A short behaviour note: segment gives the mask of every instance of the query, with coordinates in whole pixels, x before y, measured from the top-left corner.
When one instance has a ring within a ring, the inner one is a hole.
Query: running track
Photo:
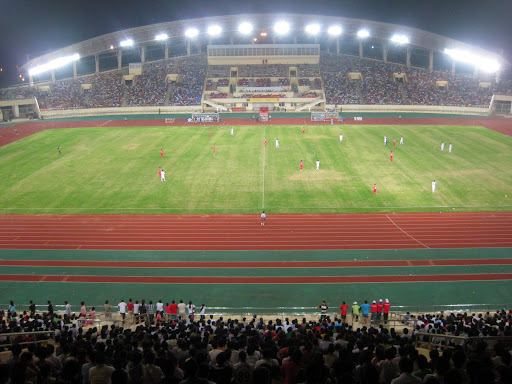
[[[258,215],[0,215],[0,249],[84,249],[107,250],[309,250],[332,249],[380,249],[512,247],[512,212],[468,213],[448,213],[303,214],[286,214],[268,215],[266,226],[261,226]]]

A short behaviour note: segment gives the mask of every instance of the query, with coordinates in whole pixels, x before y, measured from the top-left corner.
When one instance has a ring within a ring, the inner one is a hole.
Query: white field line
[[[260,207],[164,207],[160,208],[156,207],[136,207],[132,208],[128,207],[109,207],[107,208],[97,207],[33,207],[0,207],[0,211],[3,210],[258,210]],[[271,208],[273,209],[288,209],[292,210],[315,209],[322,210],[326,209],[331,210],[373,209],[406,209],[447,208],[473,209],[476,208],[510,208],[512,205],[487,205],[485,206],[458,206],[454,207],[450,206],[395,206],[391,207],[387,206],[377,207],[373,206],[361,207],[287,207],[277,206]],[[415,211],[407,213],[419,213]],[[436,213],[434,212],[423,212],[426,213]],[[451,211],[447,211],[444,213],[448,213]]]
[[[99,125],[95,125],[98,127],[102,127],[110,123],[111,122],[113,121],[111,120],[107,120],[109,121],[106,121]]]
[[[428,249],[430,249],[430,247],[429,247],[415,238],[411,235],[405,231],[392,220],[389,216],[390,215],[386,215],[386,216],[392,224],[396,226],[399,230],[416,242]]]
[[[262,209],[264,209],[265,188],[265,174],[266,156],[266,148],[264,145],[263,153],[264,151],[263,162],[262,181]],[[264,140],[266,137],[266,126],[264,126]]]

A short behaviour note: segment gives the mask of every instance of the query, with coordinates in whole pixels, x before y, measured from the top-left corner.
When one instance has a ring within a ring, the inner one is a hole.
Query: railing
[[[282,316],[291,317],[320,316],[320,310],[316,307],[219,307],[214,306],[212,307],[207,307],[207,315],[220,316],[241,316],[250,317],[255,316],[259,317],[266,316]],[[490,312],[507,308],[511,308],[512,304],[438,304],[434,305],[422,305],[412,306],[392,305],[393,314],[404,316],[408,312],[415,314],[449,312],[467,312],[471,313],[482,312]],[[97,316],[102,313],[104,309],[103,304],[87,305],[88,308],[95,307]],[[54,311],[61,314],[65,312],[65,305],[53,304]],[[29,310],[29,304],[16,304],[18,313]],[[46,312],[47,308],[47,304],[38,304],[37,307],[38,312]],[[80,313],[80,305],[71,305],[72,313]],[[328,315],[332,318],[340,315],[339,311],[330,311]],[[0,310],[7,310],[9,305],[5,303],[0,303]],[[113,309],[117,308],[114,304]]]
[[[453,348],[458,345],[463,347],[466,350],[473,349],[478,342],[485,341],[487,350],[492,350],[495,344],[499,342],[508,345],[512,345],[512,337],[499,336],[497,337],[477,337],[459,336],[421,332],[416,333],[415,347],[425,348],[429,350],[440,347],[447,348]]]
[[[16,343],[21,345],[34,344],[38,344],[48,342],[52,337],[55,331],[37,331],[33,332],[29,332],[9,333],[0,333],[0,340],[4,338],[8,339],[8,343],[4,343],[0,341],[0,349],[4,348],[9,347]],[[34,341],[28,341],[18,342],[14,339],[20,337],[25,338],[30,336],[34,336]],[[41,339],[37,336],[42,336],[44,335],[48,335],[48,338]]]

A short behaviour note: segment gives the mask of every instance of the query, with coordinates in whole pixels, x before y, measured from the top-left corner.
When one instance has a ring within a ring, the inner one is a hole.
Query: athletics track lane
[[[446,248],[469,248],[512,247],[512,212],[467,213],[330,214],[285,214],[269,215],[265,226],[260,226],[258,215],[0,215],[0,249],[85,249],[108,250],[272,250],[373,249]]]

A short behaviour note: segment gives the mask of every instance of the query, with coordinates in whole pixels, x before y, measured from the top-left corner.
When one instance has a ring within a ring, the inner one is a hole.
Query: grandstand
[[[288,15],[292,21],[289,35],[270,42],[268,32],[279,15],[259,14],[207,18],[145,26],[102,36],[34,58],[21,67],[21,71],[29,81],[29,85],[0,90],[0,101],[7,117],[19,117],[19,109],[9,105],[9,100],[36,106],[31,111],[42,117],[93,114],[92,108],[123,108],[122,113],[154,113],[154,107],[165,107],[165,112],[224,111],[256,111],[262,106],[274,111],[306,111],[348,106],[351,111],[386,111],[385,106],[392,106],[393,110],[452,111],[479,113],[495,112],[498,106],[500,113],[509,113],[511,88],[510,81],[501,79],[501,69],[509,65],[502,57],[467,44],[427,32],[402,26],[338,17],[315,17],[320,26],[343,25],[343,44],[339,37],[331,37],[317,44],[310,44],[309,30],[301,27],[311,24],[305,15]],[[63,67],[43,71],[34,68],[71,53],[80,55],[78,61],[72,59]],[[257,29],[247,35],[237,32],[239,17],[250,21]],[[214,22],[227,32],[212,40],[205,31]],[[453,52],[472,51],[472,62],[459,62]],[[199,35],[192,40],[181,33],[189,28],[196,28]],[[154,36],[164,30],[173,31],[165,40],[155,40]],[[400,43],[388,40],[400,31],[406,39]],[[126,41],[127,34],[138,37]]]

